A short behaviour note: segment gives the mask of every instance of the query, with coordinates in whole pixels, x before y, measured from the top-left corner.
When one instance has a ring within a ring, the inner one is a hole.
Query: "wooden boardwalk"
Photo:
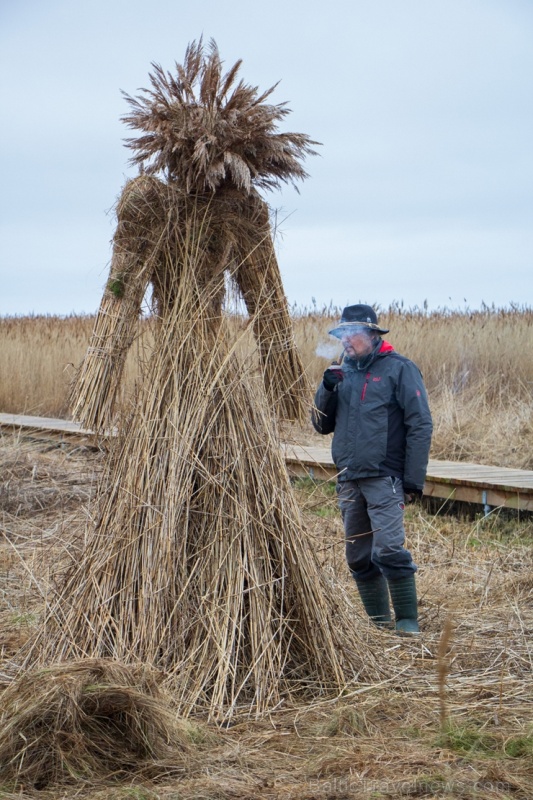
[[[503,507],[533,511],[533,471],[488,466],[465,462],[429,460],[424,495],[444,500],[459,501],[484,505],[486,513],[490,508]],[[290,471],[297,475],[309,475],[317,479],[332,479],[337,473],[329,448],[324,447],[285,445],[286,460]]]
[[[487,466],[472,463],[430,460],[424,490],[426,496],[449,500],[481,504],[487,513],[491,508],[504,507],[533,512],[533,471]],[[82,429],[76,422],[49,418],[9,414],[0,414],[0,427],[49,438],[55,441],[75,441],[93,447],[96,441],[93,432]],[[284,445],[285,457],[289,471],[295,475],[308,475],[316,479],[332,480],[337,472],[332,460],[329,447]]]

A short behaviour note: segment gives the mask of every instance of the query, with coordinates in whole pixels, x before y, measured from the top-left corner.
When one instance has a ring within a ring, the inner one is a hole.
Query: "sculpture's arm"
[[[163,186],[157,179],[141,176],[126,184],[117,206],[117,225],[113,240],[113,251],[109,277],[100,305],[86,355],[78,372],[71,390],[70,401],[73,417],[89,430],[102,431],[111,425],[115,403],[120,385],[127,353],[137,332],[142,301],[151,278],[158,250],[158,243],[165,216],[161,198]]]
[[[292,323],[274,248],[267,204],[258,198],[254,207],[253,229],[255,233],[255,243],[247,252],[241,251],[234,276],[245,302],[252,324],[259,351],[267,394],[280,419],[301,420],[308,419],[310,398],[310,387],[305,374],[301,357],[295,343]]]

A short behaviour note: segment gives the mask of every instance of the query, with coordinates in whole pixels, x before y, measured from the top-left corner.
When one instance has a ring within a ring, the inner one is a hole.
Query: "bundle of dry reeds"
[[[127,184],[117,206],[118,222],[113,241],[113,255],[110,273],[85,358],[77,375],[71,391],[71,404],[73,416],[89,429],[101,431],[111,426],[126,357],[137,331],[137,324],[146,290],[153,277],[154,264],[159,256],[161,230],[164,226],[161,197],[164,187],[158,180],[144,176]]]
[[[308,394],[272,244],[267,205],[254,188],[305,175],[297,158],[309,150],[309,138],[299,134],[275,134],[275,123],[287,110],[265,104],[255,90],[240,83],[230,95],[238,64],[224,78],[215,45],[205,59],[201,46],[191,46],[175,80],[157,68],[147,100],[130,100],[135,110],[126,120],[146,133],[131,143],[148,172],[163,172],[165,179],[143,175],[128,184],[119,205],[110,287],[117,297],[105,296],[91,347],[76,389],[76,413],[88,425],[106,424],[138,308],[148,280],[153,285],[154,340],[130,415],[122,424],[101,491],[97,523],[81,561],[71,570],[29,656],[39,662],[92,656],[155,664],[171,672],[178,710],[185,714],[200,706],[219,719],[244,708],[256,714],[274,706],[284,692],[338,690],[350,677],[372,680],[381,674],[377,660],[359,640],[343,596],[322,574],[303,526],[280,448],[276,416],[298,418],[308,409]],[[260,372],[240,357],[222,308],[228,280],[238,287],[248,308],[259,351]]]
[[[201,215],[196,204],[187,216],[182,212],[166,238],[165,283],[153,284],[159,310],[154,346],[130,416],[111,455],[107,478],[102,486],[98,522],[83,559],[70,574],[32,652],[41,662],[89,655],[156,664],[173,673],[178,707],[183,714],[200,705],[219,718],[243,706],[260,712],[278,703],[281,693],[298,687],[320,691],[341,686],[351,676],[372,680],[381,673],[374,656],[359,645],[342,593],[334,598],[310,548],[283,459],[274,416],[263,389],[262,379],[247,362],[239,359],[218,299],[224,287],[224,270],[212,268],[213,252],[202,233],[212,222],[210,206]]]
[[[106,660],[86,660],[30,672],[13,682],[0,696],[0,775],[2,779],[41,789],[59,782],[112,778],[131,778],[132,774],[149,777],[183,774],[193,763],[191,748],[186,726],[169,710],[169,703],[154,677],[145,669],[137,669]]]

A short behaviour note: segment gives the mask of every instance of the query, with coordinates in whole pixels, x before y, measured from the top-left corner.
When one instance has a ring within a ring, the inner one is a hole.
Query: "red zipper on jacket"
[[[361,398],[361,402],[364,402],[365,397],[367,389],[367,388],[371,374],[372,373],[368,372],[365,377],[365,382],[362,389]]]

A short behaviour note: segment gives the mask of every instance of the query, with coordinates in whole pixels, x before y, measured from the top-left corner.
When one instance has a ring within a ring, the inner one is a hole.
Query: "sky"
[[[277,221],[276,247],[288,302],[301,309],[366,302],[385,309],[392,304],[430,309],[533,306],[533,0],[269,0],[203,0],[197,3],[168,0],[0,0],[0,80],[3,116],[0,132],[0,315],[95,313],[109,270],[114,222],[113,207],[127,178],[136,174],[122,140],[131,133],[119,119],[129,110],[121,91],[134,95],[147,84],[152,61],[173,72],[191,41],[215,39],[227,69],[242,58],[241,78],[263,90],[280,81],[270,101],[287,104],[291,111],[278,130],[303,132],[320,142],[319,155],[306,159],[309,178],[296,190],[290,186],[266,195]]]

